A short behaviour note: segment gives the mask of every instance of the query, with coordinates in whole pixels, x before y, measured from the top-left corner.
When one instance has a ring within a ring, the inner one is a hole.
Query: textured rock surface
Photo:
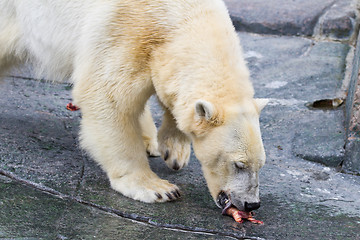
[[[272,1],[248,0],[226,0],[236,27],[249,33],[239,33],[256,92],[256,96],[270,98],[270,104],[262,111],[261,126],[268,161],[260,173],[260,194],[262,206],[256,213],[256,218],[266,223],[260,226],[248,223],[238,224],[229,217],[222,216],[208,192],[199,163],[193,155],[188,166],[180,172],[170,171],[160,158],[150,158],[150,165],[159,176],[176,184],[181,188],[183,196],[179,201],[162,204],[145,204],[126,198],[112,190],[104,172],[78,148],[77,133],[82,112],[69,112],[64,108],[71,99],[71,86],[34,80],[29,66],[17,70],[0,85],[0,239],[220,239],[358,239],[360,224],[360,176],[340,173],[336,167],[347,157],[343,147],[346,142],[348,148],[354,151],[351,162],[345,162],[344,166],[348,171],[359,168],[359,134],[349,140],[344,123],[348,121],[344,115],[345,105],[334,108],[314,108],[311,104],[316,101],[343,97],[347,88],[344,84],[345,72],[354,63],[346,57],[352,48],[348,41],[354,37],[357,15],[356,0],[276,0]],[[355,96],[351,131],[358,134],[359,101]],[[160,126],[161,110],[153,98],[151,102],[156,125]],[[258,35],[252,33],[275,34],[282,36]]]
[[[267,163],[260,173],[262,207],[256,213],[256,218],[264,221],[265,225],[238,224],[229,217],[223,216],[212,200],[201,172],[201,166],[193,155],[188,167],[179,172],[170,171],[160,158],[150,158],[151,167],[160,177],[170,180],[181,188],[184,196],[179,201],[162,204],[145,204],[126,198],[112,190],[103,171],[77,147],[77,134],[81,112],[70,112],[65,109],[66,104],[71,101],[70,86],[66,84],[54,84],[19,78],[7,78],[1,88],[0,109],[0,166],[2,170],[0,213],[4,220],[0,221],[0,236],[4,238],[22,237],[71,239],[76,238],[88,238],[92,235],[102,239],[116,239],[120,237],[137,238],[144,236],[154,239],[158,237],[200,239],[206,237],[217,239],[233,237],[263,239],[305,238],[310,235],[315,239],[327,239],[339,236],[346,238],[356,236],[360,220],[359,177],[338,173],[333,169],[306,160],[316,161],[333,166],[338,163],[327,163],[330,158],[337,160],[343,156],[344,135],[342,110],[325,110],[308,108],[307,104],[319,99],[334,97],[339,91],[344,73],[345,59],[349,48],[346,44],[317,41],[295,37],[256,36],[243,33],[239,34],[250,69],[257,96],[270,98],[270,102],[262,114],[261,123],[267,158]],[[161,110],[152,98],[152,106],[157,125],[161,124]]]
[[[348,40],[354,35],[357,24],[357,8],[358,2],[355,0],[325,0],[321,1],[305,0],[291,0],[293,1],[281,0],[266,1],[260,0],[225,0],[232,18],[235,26],[238,30],[266,34],[301,35],[319,37],[325,37],[333,39]]]

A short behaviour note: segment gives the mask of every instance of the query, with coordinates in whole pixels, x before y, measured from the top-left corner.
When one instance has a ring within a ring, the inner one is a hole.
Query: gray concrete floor
[[[159,176],[179,185],[184,195],[179,201],[161,204],[145,204],[126,198],[112,190],[105,175],[99,167],[78,148],[77,134],[81,112],[68,112],[65,107],[71,99],[71,86],[34,80],[28,65],[16,70],[0,86],[0,190],[0,239],[360,239],[360,176],[340,173],[338,167],[344,156],[346,133],[344,126],[344,105],[334,109],[314,108],[310,105],[317,100],[340,98],[345,95],[347,72],[352,61],[351,55],[354,51],[352,31],[349,26],[337,29],[333,35],[326,35],[325,27],[319,29],[318,25],[330,27],[333,20],[354,18],[351,8],[355,1],[306,1],[289,3],[268,6],[266,1],[228,1],[233,18],[243,16],[250,22],[239,34],[250,69],[257,97],[265,97],[271,100],[261,115],[261,125],[267,157],[267,162],[260,175],[262,207],[256,211],[256,218],[265,221],[265,225],[255,225],[250,223],[238,224],[229,217],[222,216],[209,194],[198,162],[192,154],[189,166],[178,172],[170,171],[160,158],[150,158],[151,167]],[[160,124],[161,110],[152,98],[151,103],[156,124]],[[262,24],[278,30],[272,32],[260,27],[251,32],[251,26]],[[233,5],[242,2],[244,8]],[[282,26],[292,26],[289,31]],[[304,26],[297,31],[296,25]],[[267,9],[266,15],[260,14]],[[285,14],[283,18],[277,12]]]

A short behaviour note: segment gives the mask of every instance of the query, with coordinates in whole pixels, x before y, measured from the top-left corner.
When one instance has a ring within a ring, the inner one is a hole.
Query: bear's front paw
[[[160,149],[161,155],[165,162],[169,168],[177,171],[181,169],[187,165],[189,161],[190,157],[191,148],[190,147],[190,142],[186,139],[172,138],[163,139],[165,140],[160,143]]]
[[[172,201],[177,199],[181,197],[180,190],[176,185],[172,184],[165,180],[159,178],[156,174],[151,172],[152,173],[139,173],[131,174],[124,176],[120,178],[114,178],[110,179],[111,187],[115,190],[130,198],[144,202],[149,203],[161,202]]]

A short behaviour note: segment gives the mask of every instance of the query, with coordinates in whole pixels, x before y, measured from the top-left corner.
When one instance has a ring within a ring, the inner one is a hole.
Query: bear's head
[[[209,190],[214,200],[219,207],[226,208],[232,205],[243,211],[249,211],[254,210],[260,207],[259,188],[259,170],[264,165],[266,157],[261,136],[259,122],[260,111],[264,108],[268,101],[265,99],[254,99],[250,98],[243,101],[235,106],[218,106],[208,101],[202,100],[197,100],[195,104],[195,123],[192,129],[192,137],[194,152],[201,163],[203,172],[208,185]]]

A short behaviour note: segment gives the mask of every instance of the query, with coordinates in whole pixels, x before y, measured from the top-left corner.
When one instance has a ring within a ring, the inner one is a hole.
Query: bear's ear
[[[214,116],[214,109],[215,111],[213,104],[204,100],[197,100],[195,104],[195,111],[198,118],[202,119],[202,118],[208,121]]]
[[[195,123],[193,126],[192,133],[193,133],[198,136],[200,136],[204,134],[211,128],[223,124],[224,120],[223,114],[220,114],[223,112],[218,109],[211,103],[207,101],[203,100],[197,100],[195,104]]]
[[[258,109],[259,114],[268,103],[269,101],[269,99],[262,98],[258,98],[253,100],[255,101],[255,102]]]

